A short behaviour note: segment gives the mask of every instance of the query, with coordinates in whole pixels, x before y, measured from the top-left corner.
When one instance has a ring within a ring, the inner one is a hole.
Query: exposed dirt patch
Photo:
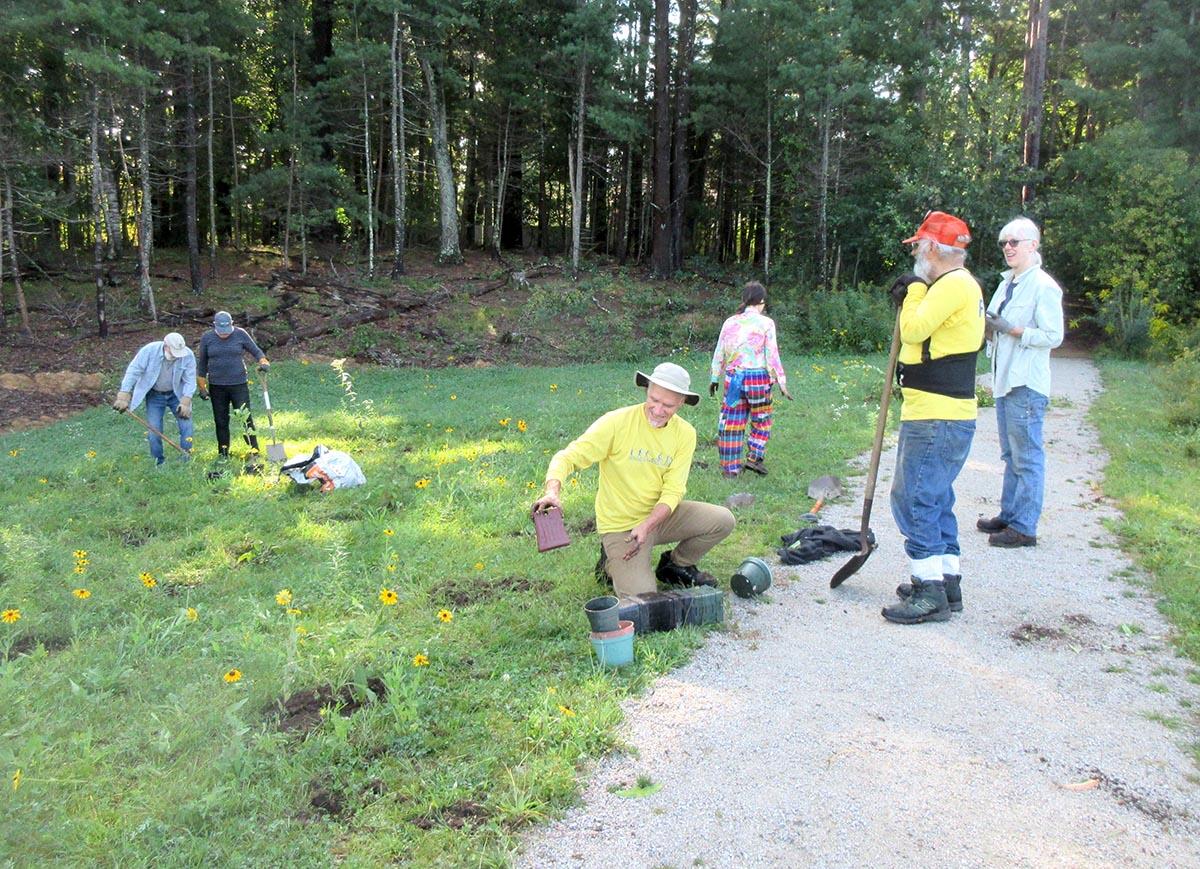
[[[580,536],[593,534],[596,529],[596,525],[594,517],[589,517],[577,523],[571,523],[570,529]]]
[[[1020,625],[1009,633],[1010,638],[1021,644],[1030,644],[1035,642],[1044,641],[1056,642],[1065,640],[1067,636],[1061,629],[1027,622]]]
[[[47,637],[34,634],[26,634],[16,639],[5,656],[5,661],[34,651],[40,646],[44,647],[48,653],[54,653],[60,651],[70,645],[70,638],[53,636]]]
[[[279,728],[282,732],[303,736],[319,726],[322,720],[321,710],[333,709],[343,716],[348,716],[364,706],[386,696],[386,686],[380,678],[372,677],[367,680],[366,686],[369,691],[363,691],[357,686],[349,684],[338,690],[327,684],[316,688],[299,691],[276,704],[270,714],[279,718]]]
[[[1096,768],[1090,768],[1085,774],[1099,781],[1100,787],[1111,795],[1119,804],[1133,808],[1154,820],[1165,825],[1173,821],[1186,820],[1191,816],[1185,810],[1179,809],[1166,802],[1145,796],[1120,780],[1110,776]]]
[[[543,580],[536,580],[526,577],[509,576],[500,578],[478,577],[466,577],[449,580],[431,589],[434,598],[459,607],[484,602],[509,593],[546,592],[550,590],[550,582]]]
[[[487,817],[487,812],[481,804],[468,800],[458,802],[435,814],[420,816],[412,821],[413,825],[424,830],[429,830],[440,825],[455,830],[460,829],[469,823],[485,821]]]
[[[25,430],[45,426],[104,403],[99,392],[70,392],[60,393],[17,390],[0,387],[0,432]]]
[[[1080,627],[1086,627],[1095,625],[1094,620],[1089,616],[1085,614],[1069,614],[1064,617],[1064,622],[1073,626]]]
[[[310,781],[310,806],[323,815],[334,817],[341,815],[345,808],[345,800],[342,794],[317,779]]]

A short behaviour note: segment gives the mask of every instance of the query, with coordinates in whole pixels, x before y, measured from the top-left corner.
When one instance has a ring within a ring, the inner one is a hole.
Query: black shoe
[[[748,458],[744,463],[744,469],[766,476],[768,472],[764,464],[762,459]]]
[[[1010,526],[997,533],[990,534],[988,539],[989,545],[1006,548],[1014,548],[1036,546],[1037,542],[1036,537],[1022,534]]]
[[[943,581],[932,581],[922,582],[913,577],[915,590],[912,596],[898,604],[883,608],[881,614],[886,620],[901,624],[914,624],[930,621],[948,621],[951,617],[951,611],[947,600],[945,587]]]
[[[655,572],[656,578],[665,584],[687,587],[702,586],[717,586],[717,581],[712,575],[699,570],[695,565],[680,565],[674,562],[671,557],[672,551],[663,552]]]
[[[949,607],[952,612],[961,612],[963,608],[961,592],[961,575],[943,574],[943,582]],[[903,600],[907,600],[912,597],[914,585],[919,584],[919,580],[913,578],[912,582],[899,585],[896,590],[897,595]]]
[[[979,531],[991,534],[1003,531],[1009,526],[998,517],[987,519],[982,518],[977,521],[976,526]]]
[[[595,567],[595,575],[597,582],[612,586],[612,579],[607,572],[606,568],[607,558],[606,552],[602,543],[600,546],[600,555]]]

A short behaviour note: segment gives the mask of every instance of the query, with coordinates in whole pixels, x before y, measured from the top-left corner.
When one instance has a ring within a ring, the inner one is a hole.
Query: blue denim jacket
[[[142,347],[128,366],[120,386],[120,391],[132,393],[130,407],[136,409],[157,380],[164,360],[162,340],[149,343]],[[185,348],[184,355],[176,359],[172,380],[173,390],[177,397],[192,396],[196,390],[196,359],[190,348]]]

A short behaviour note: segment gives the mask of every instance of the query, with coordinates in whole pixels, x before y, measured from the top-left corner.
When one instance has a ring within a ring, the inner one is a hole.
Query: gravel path
[[[982,409],[972,453],[956,487],[963,548],[965,611],[946,624],[888,625],[878,613],[907,571],[887,502],[895,451],[884,454],[872,524],[881,544],[860,572],[835,592],[827,587],[841,557],[798,568],[777,567],[769,602],[734,601],[729,631],[714,634],[689,665],[660,679],[651,691],[626,705],[629,753],[609,756],[593,770],[578,808],[530,833],[518,866],[739,867],[772,866],[1200,866],[1200,776],[1185,744],[1194,739],[1200,688],[1185,679],[1192,666],[1171,652],[1166,624],[1148,593],[1125,578],[1130,566],[1101,522],[1115,513],[1098,495],[1104,456],[1085,414],[1100,385],[1096,369],[1084,359],[1054,359],[1055,401],[1047,418],[1048,477],[1057,483],[1047,497],[1037,548],[1012,551],[991,549],[973,522],[996,513],[1001,477],[993,409]],[[858,527],[861,494],[828,507],[825,520],[840,527]],[[664,786],[653,796],[630,799],[609,792],[633,784],[641,774]]]

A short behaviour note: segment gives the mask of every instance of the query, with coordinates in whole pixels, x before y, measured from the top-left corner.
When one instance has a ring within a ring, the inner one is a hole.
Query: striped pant
[[[724,474],[738,473],[742,466],[743,441],[747,440],[749,458],[761,461],[764,456],[772,424],[772,386],[768,372],[764,368],[742,371],[743,379],[740,392],[731,402],[730,391],[730,379],[734,372],[728,370],[725,375],[725,391],[719,418],[717,437],[718,458]],[[746,430],[748,421],[750,430],[747,439]]]

